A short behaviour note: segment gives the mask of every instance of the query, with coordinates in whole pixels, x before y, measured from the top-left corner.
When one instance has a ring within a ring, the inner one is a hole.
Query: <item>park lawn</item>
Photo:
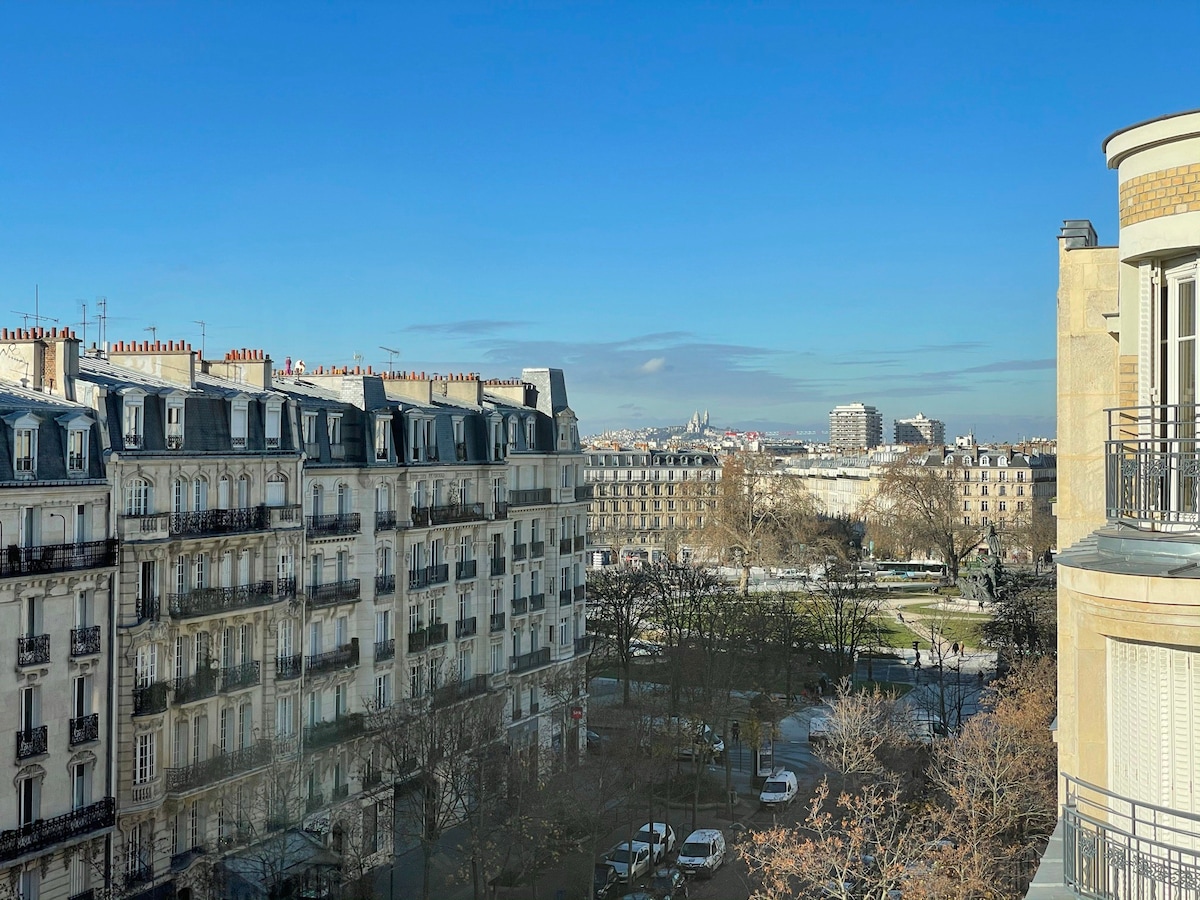
[[[971,612],[956,610],[948,610],[943,604],[936,602],[907,606],[904,611],[912,611],[924,616],[948,616],[961,617],[966,619],[987,620],[992,618],[991,614],[980,612]]]
[[[882,643],[886,646],[907,649],[911,649],[913,642],[917,641],[920,648],[928,650],[930,646],[930,624],[938,624],[940,639],[947,644],[957,642],[972,647],[981,647],[982,637],[980,627],[982,620],[975,614],[946,614],[935,619],[931,617],[927,619],[911,619],[904,624],[890,618],[880,618]]]

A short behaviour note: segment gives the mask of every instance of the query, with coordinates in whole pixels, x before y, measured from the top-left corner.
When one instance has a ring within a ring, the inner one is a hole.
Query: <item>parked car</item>
[[[616,895],[621,881],[615,869],[611,864],[605,862],[596,864],[594,868],[594,889],[593,894],[594,900],[608,900]]]
[[[651,848],[649,844],[638,841],[619,843],[610,850],[606,857],[607,862],[614,868],[621,882],[630,882],[647,873],[651,867]]]
[[[678,867],[665,867],[655,871],[651,883],[651,888],[656,898],[660,900],[687,900],[689,893],[684,873]]]
[[[609,742],[609,736],[600,734],[589,729],[586,732],[586,747],[589,752],[598,753],[602,753],[607,750]]]
[[[810,744],[816,746],[828,742],[831,736],[832,730],[832,720],[826,715],[817,712],[810,720],[808,732],[808,740]]]
[[[691,833],[680,848],[677,865],[685,874],[711,877],[726,861],[726,844],[724,836],[721,831],[714,829],[700,829]]]
[[[760,805],[764,808],[784,808],[790,805],[796,798],[798,791],[798,781],[794,772],[780,768],[771,774],[765,782],[760,794]]]
[[[649,844],[652,849],[652,864],[657,864],[664,861],[667,855],[674,851],[677,837],[669,823],[659,822],[645,824],[634,836],[634,840]]]

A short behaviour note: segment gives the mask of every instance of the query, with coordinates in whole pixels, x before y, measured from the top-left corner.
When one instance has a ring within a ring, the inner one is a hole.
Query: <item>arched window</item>
[[[277,472],[270,475],[267,480],[266,491],[266,505],[274,507],[281,507],[286,505],[287,499],[287,477],[281,473]]]
[[[237,504],[238,508],[246,508],[250,506],[250,489],[251,485],[249,475],[243,474],[239,476],[237,483]]]
[[[222,475],[218,482],[218,487],[217,508],[223,510],[230,508],[231,484],[231,480],[228,475]]]
[[[344,516],[350,512],[351,502],[351,495],[349,485],[341,481],[337,486],[337,493],[336,497],[337,503],[337,513]]]
[[[377,575],[384,577],[394,574],[393,563],[394,556],[393,547],[388,543],[383,543],[377,549]]]
[[[176,478],[172,484],[171,513],[180,513],[184,512],[188,509],[189,487],[189,480],[182,478]]]
[[[208,482],[206,478],[202,477],[197,477],[192,481],[193,495],[193,501],[192,508],[197,511],[202,511],[208,509]]]
[[[311,515],[316,516],[322,515],[323,495],[323,487],[319,484],[313,484],[311,494]]]
[[[136,478],[127,483],[125,501],[125,511],[127,515],[140,516],[148,515],[150,511],[150,500],[151,490],[149,482],[144,479]]]

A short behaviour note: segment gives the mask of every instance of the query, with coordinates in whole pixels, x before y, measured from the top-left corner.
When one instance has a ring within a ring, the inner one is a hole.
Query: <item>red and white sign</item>
[[[576,706],[571,708],[570,715],[573,720],[578,720],[582,719],[583,715],[583,711],[582,707]]]

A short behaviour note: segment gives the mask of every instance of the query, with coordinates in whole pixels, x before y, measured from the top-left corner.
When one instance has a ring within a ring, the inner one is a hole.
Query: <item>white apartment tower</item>
[[[881,413],[873,406],[855,403],[836,406],[830,413],[830,445],[839,449],[868,449],[883,444],[883,422]]]
[[[897,419],[894,423],[894,443],[899,444],[922,445],[929,446],[943,446],[945,442],[945,426],[942,421],[928,418],[919,411],[916,416],[905,419]]]

